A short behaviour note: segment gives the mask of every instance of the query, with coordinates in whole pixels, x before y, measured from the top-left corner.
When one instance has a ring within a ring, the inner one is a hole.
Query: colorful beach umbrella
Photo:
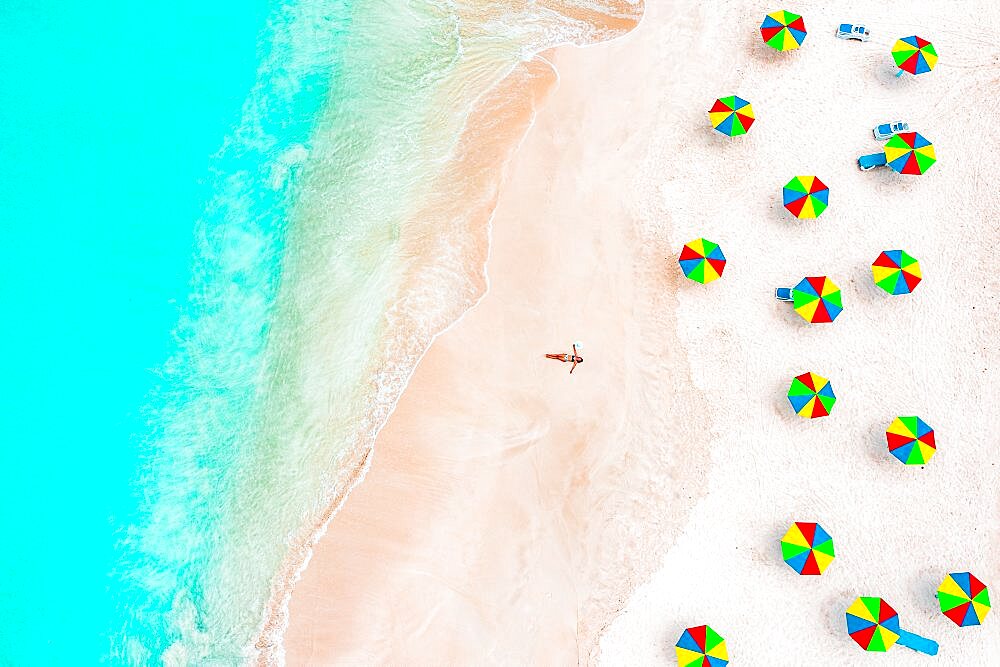
[[[888,166],[900,174],[917,175],[923,175],[936,161],[936,155],[932,143],[917,132],[905,132],[894,135],[888,140],[883,149]]]
[[[719,245],[704,238],[700,238],[686,244],[681,251],[678,261],[686,277],[697,282],[704,284],[711,282],[721,277],[726,264],[726,259]]]
[[[811,522],[795,522],[789,529],[781,540],[782,558],[789,566],[801,575],[821,575],[829,565],[835,557],[832,537],[817,523]]]
[[[791,290],[794,310],[809,323],[826,323],[833,322],[843,310],[841,291],[827,276],[805,277]]]
[[[779,10],[766,15],[760,27],[760,31],[764,42],[778,51],[785,51],[799,48],[806,37],[807,33],[802,16],[785,10]]]
[[[804,418],[817,418],[829,415],[836,401],[836,397],[828,379],[811,372],[807,372],[793,378],[788,391],[787,397],[795,412]]]
[[[922,273],[918,260],[902,250],[887,250],[882,252],[872,264],[872,273],[875,284],[888,293],[894,295],[910,294],[922,279]]]
[[[936,592],[941,612],[960,627],[980,625],[983,621],[991,608],[987,586],[969,572],[948,574]]]
[[[847,632],[866,651],[885,652],[898,642],[901,645],[934,656],[938,650],[937,643],[901,629],[897,613],[886,601],[879,597],[858,597],[846,611]]]
[[[712,126],[721,133],[731,137],[746,134],[756,119],[751,105],[748,101],[736,96],[729,96],[717,99],[708,112]]]
[[[898,615],[892,607],[882,599],[878,597],[859,597],[851,604],[846,613],[847,627],[848,633],[865,651],[885,652],[898,641],[900,629]]]
[[[890,453],[901,462],[908,465],[924,465],[929,461],[936,451],[936,446],[934,432],[930,426],[920,418],[916,416],[900,417],[895,418],[886,431],[887,442]]]
[[[703,625],[688,628],[683,632],[675,647],[679,667],[724,667],[729,661],[725,640],[709,626]]]
[[[803,219],[809,219],[816,218],[825,211],[829,203],[829,188],[815,176],[795,176],[783,187],[783,204],[786,209],[798,218]]]
[[[931,71],[937,63],[938,56],[932,43],[916,35],[898,39],[893,46],[891,52],[896,65],[902,70],[915,75]]]

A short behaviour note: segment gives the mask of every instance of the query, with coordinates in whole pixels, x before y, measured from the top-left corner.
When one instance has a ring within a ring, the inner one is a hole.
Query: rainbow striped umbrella
[[[790,291],[794,310],[809,323],[826,323],[833,322],[843,310],[841,291],[827,276],[805,277]]]
[[[704,284],[711,282],[721,277],[726,264],[726,259],[719,245],[703,238],[699,238],[685,245],[680,254],[678,261],[686,277],[697,282]]]
[[[828,379],[811,372],[807,372],[793,378],[787,394],[788,399],[796,413],[805,418],[817,418],[829,415],[836,401],[836,397]]]
[[[785,10],[779,10],[766,15],[760,27],[760,31],[764,42],[778,51],[785,51],[799,48],[806,37],[807,33],[802,16]]]
[[[746,134],[755,120],[755,116],[751,104],[746,100],[734,95],[717,99],[709,111],[710,122],[716,130],[730,137]]]
[[[941,612],[960,627],[980,625],[983,621],[991,608],[987,586],[969,572],[948,574],[936,592]]]
[[[817,523],[811,522],[795,522],[789,529],[781,540],[782,558],[789,566],[801,575],[821,575],[833,560],[835,556],[832,537]]]
[[[783,187],[783,204],[786,209],[798,218],[803,219],[809,219],[816,218],[825,211],[829,203],[829,188],[816,176],[795,176]]]
[[[891,52],[896,65],[902,70],[915,75],[931,71],[937,63],[938,56],[932,43],[916,35],[898,39],[892,47]]]
[[[688,628],[683,632],[675,647],[676,654],[679,667],[724,667],[729,661],[725,640],[709,626],[702,625]]]
[[[903,250],[887,250],[882,252],[872,264],[872,273],[875,284],[888,293],[894,295],[910,294],[922,279],[922,272],[918,261]]]
[[[901,462],[908,465],[924,465],[929,461],[936,451],[934,430],[918,416],[899,417],[895,418],[886,431],[887,442],[890,453]]]
[[[919,175],[925,174],[936,161],[936,155],[932,143],[917,132],[905,132],[894,135],[888,140],[883,149],[888,166],[900,174]]]
[[[900,645],[931,655],[936,655],[939,647],[936,642],[901,629],[897,612],[881,597],[858,597],[846,611],[847,630],[850,636],[866,651],[885,652],[898,642]]]

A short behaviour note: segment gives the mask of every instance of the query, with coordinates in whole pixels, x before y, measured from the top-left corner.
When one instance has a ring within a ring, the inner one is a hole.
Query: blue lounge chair
[[[912,650],[933,656],[937,655],[939,648],[939,644],[935,641],[901,629],[899,632],[898,644]]]
[[[866,171],[881,166],[885,166],[887,163],[886,158],[884,153],[880,152],[880,153],[865,155],[858,158],[858,162],[860,169]]]
[[[775,298],[780,301],[787,302],[793,302],[794,300],[792,296],[792,288],[777,288],[775,291]]]

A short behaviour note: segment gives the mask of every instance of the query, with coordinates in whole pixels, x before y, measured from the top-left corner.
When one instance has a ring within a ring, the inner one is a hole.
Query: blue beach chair
[[[858,158],[858,162],[860,169],[866,171],[881,166],[885,166],[887,163],[885,154],[881,152],[873,154],[865,155]]]

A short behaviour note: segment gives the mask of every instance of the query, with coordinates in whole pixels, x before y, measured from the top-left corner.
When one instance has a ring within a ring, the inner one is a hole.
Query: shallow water
[[[0,201],[2,228],[4,328],[3,390],[3,520],[12,541],[0,556],[0,662],[7,664],[88,664],[122,648],[110,638],[128,622],[130,643],[156,653],[170,640],[173,622],[160,617],[178,580],[171,564],[144,562],[159,578],[155,587],[117,576],[137,567],[134,553],[122,560],[121,540],[129,533],[144,535],[154,514],[162,524],[170,513],[148,483],[152,475],[177,485],[173,463],[163,463],[160,439],[183,391],[214,381],[212,392],[236,409],[241,390],[230,388],[208,358],[188,352],[192,338],[212,336],[208,321],[237,335],[248,355],[262,335],[262,323],[277,274],[277,246],[283,229],[282,190],[259,189],[268,153],[257,149],[265,133],[273,133],[272,146],[307,138],[326,87],[305,88],[297,95],[267,93],[258,82],[255,92],[282,103],[268,114],[242,108],[260,67],[257,42],[272,6],[260,0],[250,3],[105,4],[85,11],[72,4],[7,3],[0,14],[2,99],[0,106]],[[242,289],[260,303],[224,314],[212,304],[212,292]],[[175,543],[189,573],[198,569],[190,544]],[[186,523],[195,519],[189,505],[172,511]],[[207,436],[204,420],[180,428]],[[200,492],[190,487],[184,494],[187,503]],[[157,458],[157,465],[141,469],[142,460]],[[179,340],[170,333],[183,317]]]

